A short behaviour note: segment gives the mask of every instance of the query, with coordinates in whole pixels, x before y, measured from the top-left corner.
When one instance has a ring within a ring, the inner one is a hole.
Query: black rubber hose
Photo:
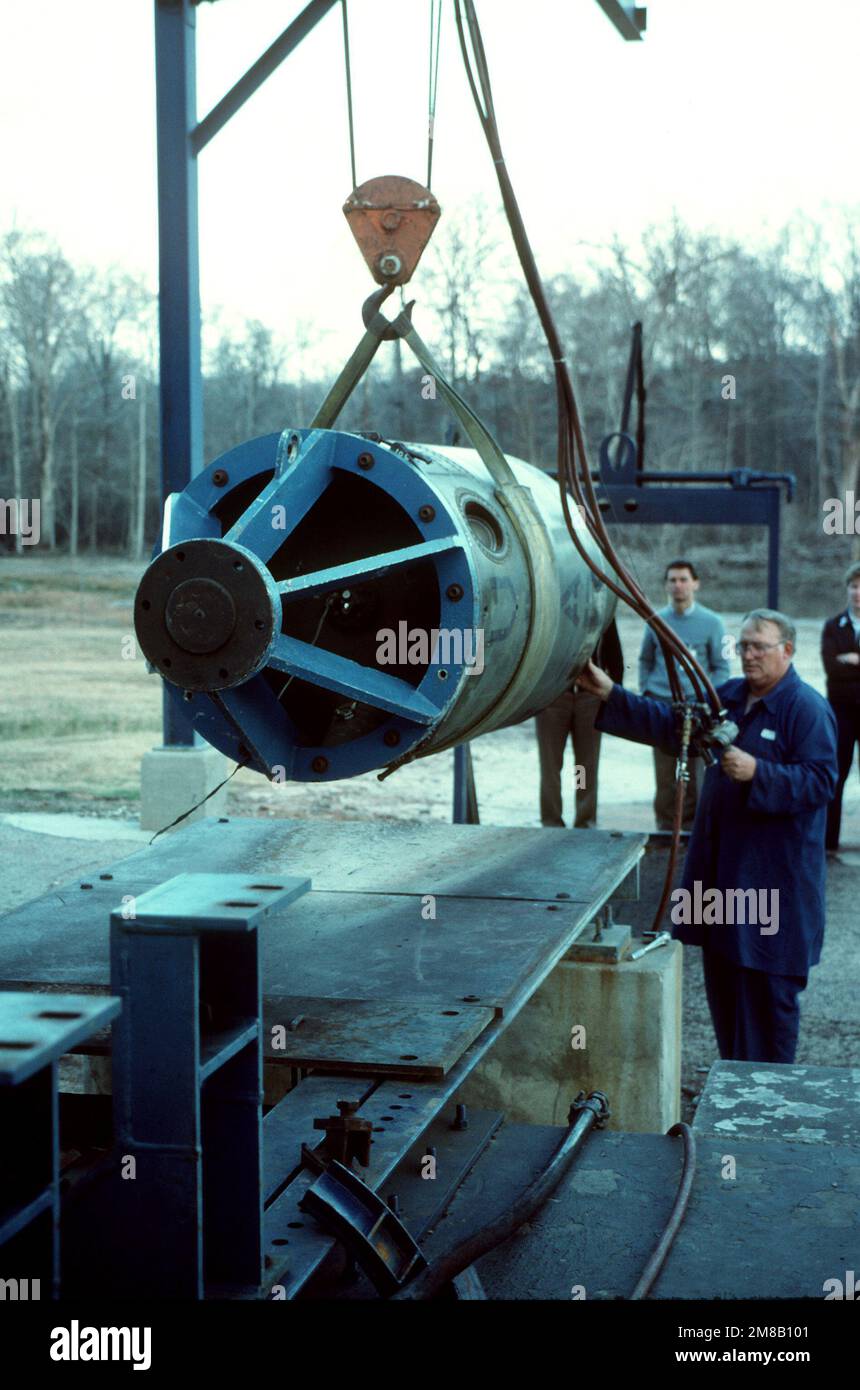
[[[557,474],[562,510],[569,533],[580,556],[602,582],[652,627],[664,657],[673,702],[681,702],[683,694],[675,663],[681,666],[691,683],[696,701],[708,704],[716,717],[722,708],[713,684],[701,665],[652,606],[640,586],[618,556],[605,525],[595,493],[573,386],[560,339],[505,161],[496,118],[488,66],[474,0],[455,0],[455,15],[462,57],[470,89],[493,161],[505,211],[520,264],[550,350],[556,381],[558,431],[558,459]],[[573,525],[568,498],[568,488],[576,502],[587,529],[620,581],[619,585],[592,560]],[[680,818],[676,816],[671,855],[653,926],[657,931],[667,902],[679,846]],[[640,360],[640,408],[644,391]],[[471,57],[466,42],[467,28],[472,51]],[[680,788],[677,797],[679,803],[684,790]],[[638,447],[644,447],[644,433]]]
[[[618,596],[649,622],[661,639],[674,695],[675,687],[669,649],[684,668],[700,701],[705,698],[716,715],[721,707],[713,686],[702,667],[657,614],[615,551],[598,507],[573,388],[558,333],[546,296],[504,158],[496,119],[488,67],[474,0],[455,0],[455,14],[461,51],[469,85],[494,163],[503,203],[519,260],[549,346],[555,370],[559,413],[559,460],[558,475],[566,522],[578,550],[594,572]],[[570,485],[587,526],[605,556],[629,592],[618,587],[588,558],[574,531],[564,497],[566,480]],[[467,27],[474,58],[470,58],[466,42]],[[581,467],[581,479],[575,464],[578,455]]]
[[[603,1093],[595,1090],[585,1099],[577,1098],[570,1110],[570,1126],[546,1167],[518,1198],[505,1214],[475,1234],[465,1239],[395,1295],[395,1299],[429,1299],[464,1271],[514,1234],[516,1230],[534,1215],[556,1188],[569,1169],[585,1140],[595,1126],[603,1124],[609,1115],[608,1101]]]

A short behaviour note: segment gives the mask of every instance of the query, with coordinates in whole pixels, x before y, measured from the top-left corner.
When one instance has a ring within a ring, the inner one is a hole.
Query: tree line
[[[573,373],[593,463],[601,437],[619,427],[632,322],[643,322],[647,410],[646,469],[793,472],[799,480],[793,527],[815,528],[828,499],[860,494],[860,251],[850,216],[841,213],[824,227],[802,217],[757,249],[730,238],[689,228],[676,216],[667,226],[651,228],[631,247],[619,239],[588,250],[588,273],[553,275],[547,285]],[[0,499],[40,499],[42,549],[122,553],[140,560],[153,541],[160,521],[156,299],[141,278],[117,268],[97,271],[73,265],[47,236],[14,230],[0,240]],[[443,223],[415,278],[416,323],[448,377],[494,432],[505,450],[551,470],[555,465],[555,412],[551,365],[531,303],[486,206],[478,202]],[[205,462],[245,439],[309,421],[341,364],[332,362],[328,375],[308,368],[316,342],[313,326],[298,324],[284,341],[256,320],[237,332],[204,325]],[[338,427],[395,439],[441,444],[456,442],[456,426],[417,363],[399,343],[384,349],[342,413]],[[0,527],[0,547],[23,548],[8,526]]]

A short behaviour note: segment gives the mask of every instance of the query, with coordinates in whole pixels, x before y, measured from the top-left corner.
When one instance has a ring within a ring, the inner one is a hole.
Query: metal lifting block
[[[375,280],[380,284],[402,285],[410,280],[440,216],[440,207],[431,191],[413,180],[399,176],[383,176],[367,181],[353,191],[345,203],[343,211]]]
[[[262,1115],[261,988],[256,929],[275,908],[283,908],[309,889],[310,880],[284,877],[258,882],[244,874],[181,874],[111,913],[111,982],[123,1001],[122,1021],[114,1030],[113,1063],[115,1154],[134,1176],[119,1184],[118,1210],[127,1257],[123,1263],[122,1292],[195,1299],[216,1291],[257,1289],[262,1275],[261,1119]]]
[[[0,991],[0,1131],[4,1136],[4,1158],[0,1191],[0,1279],[15,1283],[16,1297],[23,1300],[54,1296],[59,1293],[60,1233],[58,1058],[114,1019],[120,1011],[120,999],[109,997]]]

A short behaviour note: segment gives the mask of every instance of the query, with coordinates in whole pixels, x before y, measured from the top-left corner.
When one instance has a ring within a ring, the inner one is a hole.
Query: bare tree
[[[10,353],[4,353],[0,362],[0,388],[7,417],[11,451],[13,496],[20,501],[23,496],[22,448],[19,409],[19,398],[20,388],[16,376],[15,366]],[[15,551],[20,554],[23,549],[23,541],[19,527],[15,533]]]
[[[827,333],[832,353],[834,377],[840,407],[840,444],[842,487],[846,495],[851,492],[855,499],[860,491],[860,251],[853,226],[847,225],[846,230],[846,249],[839,271],[841,283],[834,291],[822,286],[827,325]],[[854,537],[854,557],[860,557],[860,538]]]
[[[490,221],[484,201],[477,199],[462,214],[448,221],[437,235],[427,265],[422,267],[422,283],[430,285],[429,302],[441,326],[443,350],[449,378],[454,386],[459,381],[477,383],[496,326],[501,320],[497,299],[501,270],[498,241],[490,229]]]
[[[130,556],[139,559],[142,543],[136,539],[143,522],[139,518],[145,508],[145,474],[141,485],[137,438],[140,400],[146,389],[144,379],[133,369],[139,352],[146,352],[152,336],[153,297],[139,278],[113,268],[103,273],[90,271],[83,281],[81,310],[73,340],[85,365],[89,383],[88,412],[96,428],[95,456],[89,467],[93,495],[108,479],[114,467],[115,433],[123,414],[128,418],[128,429],[121,432],[120,438],[133,436],[133,461],[128,471],[126,531]]]
[[[242,337],[222,334],[212,356],[212,369],[215,376],[231,383],[238,396],[238,421],[241,437],[248,438],[259,434],[264,427],[262,422],[267,398],[277,386],[285,358],[285,350],[276,344],[273,332],[258,320],[247,320]]]
[[[57,248],[39,236],[13,231],[5,236],[0,253],[0,300],[9,348],[26,372],[30,396],[32,445],[39,485],[42,531],[50,549],[56,545],[55,446],[57,425],[65,403],[60,387],[80,299],[78,275]]]

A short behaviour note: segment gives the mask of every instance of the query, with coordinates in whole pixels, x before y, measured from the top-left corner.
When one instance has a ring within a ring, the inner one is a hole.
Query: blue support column
[[[479,814],[470,743],[456,745],[454,752],[454,787],[452,823],[457,824],[479,824]]]
[[[197,160],[190,141],[196,122],[195,6],[188,0],[155,0],[155,33],[159,232],[159,318],[161,471],[163,500],[172,492],[180,492],[203,466],[203,434],[198,237]],[[165,693],[163,705],[164,742],[166,746],[195,744],[191,720]]]
[[[195,9],[189,0],[157,0],[155,15],[159,229],[159,323],[161,407],[161,449],[163,496],[182,490],[201,469],[203,459],[198,242],[197,163],[190,142],[196,119]]]
[[[160,399],[162,497],[181,491],[203,466],[203,429],[198,234],[197,154],[332,8],[338,0],[312,0],[198,125],[196,117],[196,5],[194,0],[155,0],[156,99],[158,174]],[[164,746],[190,747],[200,743],[183,708],[163,695]]]
[[[263,1275],[261,987],[256,927],[276,908],[282,908],[309,889],[310,881],[292,878],[256,883],[246,875],[182,874],[136,898],[131,917],[127,908],[111,914],[111,980],[124,1005],[121,1021],[114,1027],[112,1066],[116,1158],[121,1172],[114,1214],[124,1258],[117,1277],[124,1295],[191,1299],[259,1290]]]
[[[775,489],[768,492],[769,505],[768,536],[768,608],[779,610],[780,542],[780,493]]]

